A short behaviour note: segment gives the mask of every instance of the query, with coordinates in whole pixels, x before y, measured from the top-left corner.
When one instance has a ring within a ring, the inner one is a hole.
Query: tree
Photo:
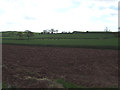
[[[71,33],[76,33],[76,34],[81,32],[79,31],[74,31]]]
[[[21,38],[23,35],[23,33],[22,32],[18,32],[17,35],[18,36]]]
[[[52,34],[56,31],[53,29],[50,30],[51,34]]]
[[[55,30],[56,33],[58,33],[58,30]]]
[[[10,36],[10,37],[15,35],[14,32],[15,31],[7,31],[8,36]]]
[[[51,32],[52,35],[55,31],[57,34],[58,30],[57,30],[52,29],[48,31]]]
[[[108,32],[108,27],[106,27],[105,30],[105,32]]]
[[[29,40],[30,37],[34,36],[33,32],[29,31],[30,30],[25,30],[25,33]]]

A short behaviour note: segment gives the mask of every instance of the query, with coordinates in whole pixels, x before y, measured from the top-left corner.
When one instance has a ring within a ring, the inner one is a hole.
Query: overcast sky
[[[64,31],[71,31],[69,32],[76,31],[104,31],[105,27],[107,27],[112,31],[118,31],[118,1],[120,1],[120,0],[0,0],[0,31],[21,31],[30,30],[36,32],[41,32],[46,29],[50,29],[52,28],[56,30],[59,30],[59,32]]]

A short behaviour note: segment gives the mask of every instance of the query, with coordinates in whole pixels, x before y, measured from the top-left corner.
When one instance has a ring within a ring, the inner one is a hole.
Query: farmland
[[[118,86],[118,79],[117,75],[118,67],[118,37],[116,37],[114,33],[90,33],[68,34],[44,34],[34,33],[34,36],[28,38],[25,36],[20,37],[16,35],[8,35],[3,34],[2,41],[3,46],[2,50],[3,50],[2,56],[3,60],[3,82],[9,86],[12,86],[20,88],[20,87],[25,88],[47,88],[69,88],[73,86],[74,86],[74,88],[86,87],[109,88],[113,87],[113,88]],[[72,83],[72,84],[67,85],[69,84],[68,83]]]
[[[13,85],[19,88],[20,87],[24,88],[31,87],[42,88],[47,87],[51,87],[46,85],[44,81],[40,81],[40,79],[45,79],[55,80],[60,79],[64,80],[68,82],[71,82],[79,86],[86,87],[100,87],[104,88],[113,87],[117,87],[118,83],[117,82],[118,78],[117,77],[118,65],[117,61],[118,59],[117,54],[119,53],[115,50],[108,50],[92,49],[72,48],[68,48],[46,47],[34,46],[36,47],[31,46],[11,45],[3,45],[3,80],[6,84],[11,85]]]
[[[111,33],[88,33],[72,34],[41,34],[35,33],[33,37],[29,37],[31,38],[28,40],[27,37],[23,36],[24,37],[14,36],[4,37],[2,38],[3,42],[3,44],[11,44],[26,45],[32,45],[47,46],[65,47],[80,47],[84,48],[82,47],[88,48],[86,47],[91,48],[99,48],[108,49],[106,48],[111,49],[118,49],[118,38],[116,37]]]

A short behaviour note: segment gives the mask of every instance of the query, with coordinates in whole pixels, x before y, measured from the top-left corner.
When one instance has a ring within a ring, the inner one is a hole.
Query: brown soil
[[[118,51],[116,50],[109,50],[93,49],[73,48],[57,48],[49,47],[25,46],[7,45],[3,45],[2,55],[3,71],[2,70],[3,77],[3,81],[6,83],[10,85],[14,85],[21,88],[29,88],[29,87],[33,88],[37,87],[38,88],[42,88],[55,87],[60,88],[63,86],[56,83],[56,85],[53,85],[54,81],[52,83],[52,80],[59,79],[63,79],[68,82],[71,82],[77,85],[88,87],[114,87],[118,86],[118,76],[117,78],[118,72]]]

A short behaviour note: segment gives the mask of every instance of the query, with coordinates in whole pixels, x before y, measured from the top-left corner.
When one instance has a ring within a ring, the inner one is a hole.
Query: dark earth
[[[97,49],[78,48],[48,47],[30,46],[10,45],[3,45],[2,48],[2,61],[3,65],[2,72],[2,79],[8,86],[12,85],[19,88],[49,88],[53,87],[62,88],[63,86],[59,84],[54,82],[57,79],[62,79],[66,81],[67,82],[71,82],[77,85],[83,86],[86,87],[117,87],[118,85],[118,52],[117,50]]]

